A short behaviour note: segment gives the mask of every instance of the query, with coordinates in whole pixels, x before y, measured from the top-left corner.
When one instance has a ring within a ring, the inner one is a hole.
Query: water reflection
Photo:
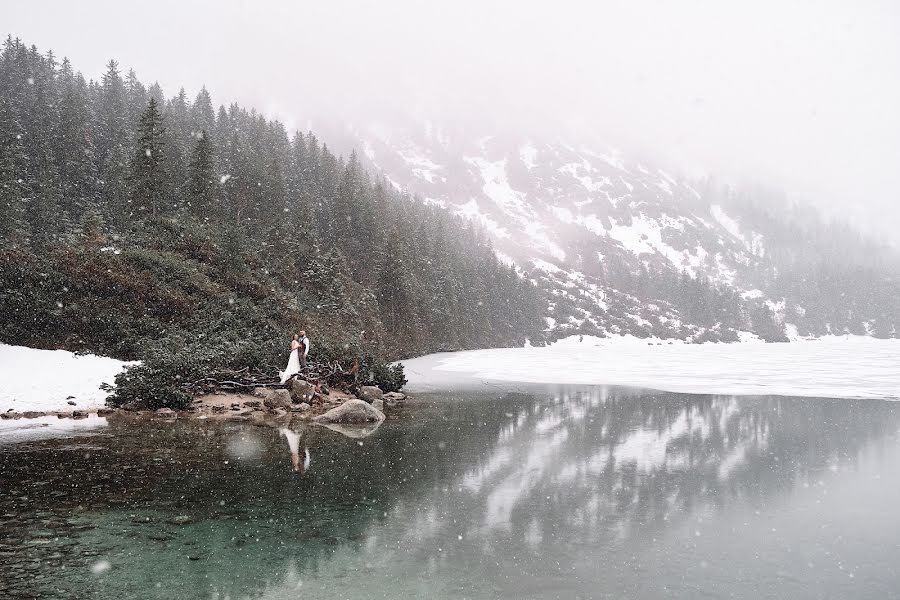
[[[300,450],[301,442],[305,433],[305,427],[297,431],[285,427],[281,427],[278,432],[286,438],[291,458],[291,464],[294,471],[303,475],[309,468],[311,460],[309,450],[305,443],[303,443],[303,456],[302,461]]]
[[[883,597],[900,584],[892,569],[866,558],[874,546],[888,565],[900,558],[893,498],[900,494],[898,414],[893,403],[648,394],[623,390],[564,388],[510,394],[431,395],[411,410],[394,415],[364,438],[316,427],[275,428],[192,422],[140,424],[110,419],[111,437],[90,437],[91,450],[48,440],[1,450],[0,552],[15,552],[15,590],[48,591],[48,584],[74,595],[90,590],[92,597],[266,598],[325,597],[517,596],[693,596],[705,594],[751,597],[795,593]],[[17,554],[25,546],[44,554],[36,566]],[[110,569],[99,576],[89,569],[100,560],[109,561]]]

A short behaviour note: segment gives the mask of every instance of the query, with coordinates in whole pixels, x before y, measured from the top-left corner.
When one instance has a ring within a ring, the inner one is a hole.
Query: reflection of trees
[[[641,394],[600,388],[561,389],[552,395],[490,394],[449,403],[445,397],[390,420],[369,438],[351,439],[320,428],[310,428],[304,438],[313,455],[311,471],[299,478],[291,469],[287,445],[276,429],[238,424],[112,422],[113,437],[90,438],[103,451],[57,452],[49,442],[6,456],[0,464],[0,484],[19,493],[0,496],[0,511],[39,512],[51,504],[60,512],[80,504],[95,511],[124,506],[125,512],[108,512],[108,528],[85,536],[92,541],[129,526],[127,514],[190,514],[199,522],[191,530],[160,525],[137,531],[173,531],[169,548],[125,538],[117,542],[133,554],[118,570],[131,587],[144,583],[149,598],[158,575],[144,565],[157,563],[180,539],[191,537],[221,576],[210,580],[207,570],[179,567],[175,579],[182,590],[202,589],[222,596],[277,595],[312,572],[324,577],[341,562],[427,564],[436,569],[435,553],[474,577],[513,555],[520,569],[576,548],[597,547],[652,535],[704,507],[724,506],[736,499],[754,501],[791,490],[793,485],[835,464],[848,464],[868,441],[896,426],[896,415],[881,404],[840,401]],[[43,489],[65,490],[64,497],[27,493],[32,480],[44,481]],[[16,504],[27,495],[28,506]]]

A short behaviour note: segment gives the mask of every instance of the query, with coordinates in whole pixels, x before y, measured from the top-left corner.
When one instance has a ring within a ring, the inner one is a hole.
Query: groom
[[[301,346],[298,350],[299,357],[301,369],[305,370],[307,366],[307,356],[309,352],[310,346],[310,341],[306,334],[305,330],[301,330],[299,333]]]

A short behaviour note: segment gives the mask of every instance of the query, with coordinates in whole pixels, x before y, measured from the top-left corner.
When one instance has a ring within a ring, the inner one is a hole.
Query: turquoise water
[[[67,438],[0,444],[0,597],[154,599],[500,597],[583,598],[623,597],[880,598],[900,596],[900,510],[900,411],[890,402],[693,396],[586,387],[426,394],[364,438],[295,423],[299,461],[293,461],[287,437],[276,428],[239,423],[120,421]]]

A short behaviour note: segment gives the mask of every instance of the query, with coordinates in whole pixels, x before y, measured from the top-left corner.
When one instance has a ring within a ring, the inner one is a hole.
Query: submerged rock
[[[384,394],[382,398],[387,406],[395,406],[401,404],[407,398],[406,394],[399,392],[389,392]]]
[[[377,399],[382,399],[383,393],[381,389],[376,386],[361,386],[358,393],[359,398],[366,402],[370,403]]]
[[[362,400],[356,399],[351,399],[338,406],[315,418],[315,422],[326,423],[363,424],[383,421],[385,417],[383,413],[375,408],[370,404]]]

